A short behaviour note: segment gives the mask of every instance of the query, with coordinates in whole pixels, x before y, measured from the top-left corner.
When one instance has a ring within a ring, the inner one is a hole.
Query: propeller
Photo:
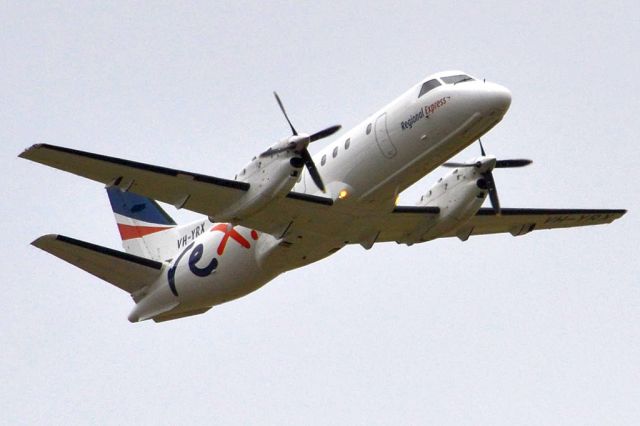
[[[259,155],[262,157],[268,157],[282,152],[293,151],[300,155],[316,186],[325,193],[326,191],[323,181],[307,148],[310,142],[314,142],[332,135],[341,129],[341,125],[335,125],[319,131],[310,135],[303,134],[299,134],[291,122],[280,98],[274,90],[274,95],[279,106],[292,132],[292,136],[284,146],[270,149]]]
[[[523,167],[532,164],[532,160],[526,159],[509,159],[505,160],[495,160],[495,165],[482,173],[482,189],[486,189],[488,191],[491,204],[496,214],[499,215],[501,211],[499,198],[492,170],[496,168],[512,168]],[[478,168],[482,167],[483,163],[482,161],[477,161],[473,163],[466,163],[448,162],[443,164],[444,167],[454,167],[458,168],[463,167],[474,167]],[[481,139],[478,140],[482,157],[486,157],[486,154]]]

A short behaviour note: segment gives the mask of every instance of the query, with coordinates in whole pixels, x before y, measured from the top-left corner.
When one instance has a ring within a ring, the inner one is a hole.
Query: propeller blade
[[[474,163],[462,163],[452,162],[448,162],[441,165],[444,167],[452,168],[469,167],[478,167],[482,164],[480,162]]]
[[[523,167],[532,164],[532,160],[526,159],[508,159],[506,160],[497,160],[496,163],[495,168],[508,168]]]
[[[500,204],[498,195],[493,175],[490,171],[483,174],[483,176],[486,180],[491,204],[496,214],[499,215],[500,213]]]
[[[277,93],[274,90],[274,95],[280,108],[286,119],[292,131],[293,135],[298,135],[297,131],[296,131],[291,122],[280,99]]]
[[[478,139],[479,145],[480,143],[481,154],[483,157],[487,155],[486,154],[482,144],[481,139]]]
[[[302,158],[314,182],[318,188],[324,192],[326,192],[324,184],[308,150],[304,149],[301,153]]]
[[[313,142],[327,137],[335,133],[341,129],[341,125],[335,125],[315,133],[310,136],[310,142]]]
[[[282,148],[271,149],[271,148],[264,152],[260,154],[261,159],[262,158],[267,157],[283,152],[287,151],[291,149],[291,147],[280,147]]]
[[[489,192],[490,200],[494,210],[497,215],[499,215],[501,211],[500,204],[497,192],[495,188]]]

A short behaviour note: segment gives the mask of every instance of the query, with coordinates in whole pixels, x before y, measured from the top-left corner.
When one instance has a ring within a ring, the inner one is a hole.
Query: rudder
[[[174,253],[175,233],[176,223],[160,206],[157,202],[149,198],[131,192],[123,191],[119,187],[112,186],[106,188],[109,199],[116,221],[125,252],[159,261],[169,259]]]

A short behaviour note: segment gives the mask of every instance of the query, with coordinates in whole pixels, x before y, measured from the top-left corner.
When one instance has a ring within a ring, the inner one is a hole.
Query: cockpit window
[[[467,75],[465,75],[461,74],[463,75],[458,75],[442,77],[440,78],[447,84],[455,84],[467,81],[474,81],[474,79]]]
[[[437,80],[435,78],[424,83],[421,88],[419,95],[419,97],[423,96],[425,94],[435,88],[441,85],[441,83]]]

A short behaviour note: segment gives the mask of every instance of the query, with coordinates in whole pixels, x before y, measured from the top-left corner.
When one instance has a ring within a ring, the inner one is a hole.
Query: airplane
[[[276,92],[275,99],[292,133],[254,157],[232,180],[46,144],[36,144],[18,156],[105,184],[125,252],[61,235],[44,235],[31,243],[129,293],[135,304],[128,318],[132,323],[150,319],[159,322],[201,314],[215,306],[250,294],[284,272],[316,262],[353,243],[369,249],[376,243],[393,242],[409,245],[453,236],[465,241],[472,236],[501,233],[521,236],[536,230],[607,224],[623,216],[627,210],[502,208],[493,175],[495,169],[528,166],[530,159],[501,159],[486,154],[480,138],[502,120],[511,103],[511,92],[499,84],[479,79],[459,70],[431,74],[312,156],[308,145],[335,134],[341,128],[338,124],[312,134],[297,132]],[[443,165],[452,169],[419,198],[415,206],[396,205],[399,194],[424,176]],[[178,225],[156,201],[203,214],[203,218],[188,224]],[[474,142],[479,141],[480,156],[463,163],[446,161]],[[488,196],[491,207],[481,207]]]

